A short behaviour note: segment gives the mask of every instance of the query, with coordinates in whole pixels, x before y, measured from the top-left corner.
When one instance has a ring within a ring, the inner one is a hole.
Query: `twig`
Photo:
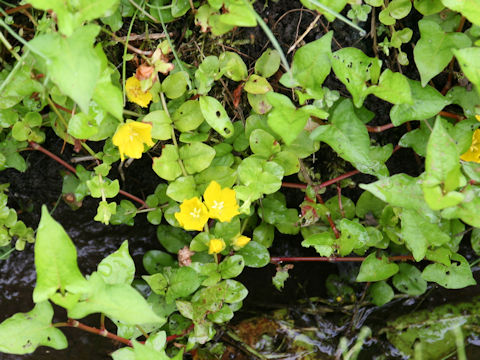
[[[154,40],[165,38],[167,36],[163,33],[155,33],[149,34],[146,33],[142,34],[131,34],[128,40],[131,41],[143,40],[147,39]],[[127,40],[127,36],[116,36],[115,39],[116,40],[124,42],[128,41]],[[175,35],[172,33],[170,33],[170,37],[171,36]]]
[[[458,120],[456,121],[461,121],[465,119],[466,118],[462,115],[455,114],[448,112],[444,111],[440,111],[438,114],[441,116],[447,117],[450,118]]]
[[[295,42],[292,46],[288,49],[287,54],[291,53],[297,46],[308,34],[315,26],[316,24],[319,20],[321,16],[322,15],[317,15],[304,32]]]

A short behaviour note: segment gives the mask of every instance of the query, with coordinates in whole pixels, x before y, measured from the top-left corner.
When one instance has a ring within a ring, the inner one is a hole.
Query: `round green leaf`
[[[185,246],[189,245],[191,240],[191,236],[187,232],[182,229],[169,226],[165,225],[159,225],[157,229],[157,237],[159,241],[163,246],[166,250],[172,253],[176,253]]]

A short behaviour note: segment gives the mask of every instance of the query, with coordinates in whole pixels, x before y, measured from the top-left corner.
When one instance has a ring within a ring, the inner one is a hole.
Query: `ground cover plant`
[[[3,260],[17,251],[34,251],[37,280],[33,293],[34,309],[13,315],[0,324],[0,352],[24,355],[44,345],[59,350],[69,346],[61,328],[74,327],[112,339],[124,345],[110,355],[113,359],[220,358],[226,350],[216,336],[227,328],[249,293],[238,277],[245,269],[277,264],[272,282],[280,292],[286,283],[293,263],[305,261],[358,262],[351,280],[319,276],[334,301],[381,307],[398,298],[423,296],[433,285],[456,290],[477,284],[473,274],[480,250],[480,4],[474,0],[368,0],[362,1],[300,0],[296,7],[313,15],[313,19],[288,49],[274,30],[276,24],[261,15],[283,2],[252,2],[245,0],[151,0],[59,1],[33,0],[15,5],[1,0],[0,145],[0,167],[7,174],[28,170],[28,152],[40,152],[63,167],[61,197],[72,213],[92,198],[97,200],[94,220],[109,226],[132,225],[143,216],[156,230],[159,246],[142,254],[143,275],[137,272],[128,242],[124,242],[89,274],[80,272],[75,245],[55,216],[53,204],[42,205],[40,224],[29,227],[22,219],[22,211],[9,198],[8,174],[0,188],[0,253]],[[427,322],[425,312],[389,325],[382,331],[403,356],[419,359],[439,359],[452,353],[465,360],[464,339],[478,331],[476,302],[437,310]],[[339,341],[336,358],[355,359],[372,332],[365,327],[348,340]],[[276,239],[290,235],[303,257],[270,252]],[[137,175],[155,186],[148,190],[132,182],[128,170],[134,161],[146,164]],[[443,326],[434,330],[445,335],[432,346],[431,329],[411,329],[441,318]],[[100,325],[92,328],[81,320],[92,314],[100,314]],[[54,308],[66,310],[64,321],[53,321]],[[244,351],[261,359],[266,356],[247,344]],[[61,148],[48,146],[60,138]],[[76,155],[65,158],[65,148]]]

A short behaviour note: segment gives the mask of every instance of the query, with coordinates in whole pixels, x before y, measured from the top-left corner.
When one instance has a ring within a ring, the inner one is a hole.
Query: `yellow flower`
[[[205,203],[209,210],[209,217],[217,219],[223,222],[229,222],[235,216],[239,214],[238,208],[239,208],[238,204],[236,200],[236,195],[234,190],[229,188],[221,189],[220,185],[216,181],[212,181],[207,188],[204,194]]]
[[[476,118],[479,122],[480,120],[480,115],[475,115]]]
[[[248,244],[250,242],[251,238],[248,237],[243,235],[238,235],[233,241],[233,246],[237,248],[241,248]]]
[[[113,138],[113,144],[118,146],[122,162],[125,158],[125,155],[131,158],[140,159],[144,150],[144,145],[153,146],[154,144],[151,137],[152,126],[150,124],[128,120],[126,123],[119,126]]]
[[[142,107],[147,107],[150,102],[151,102],[152,98],[152,94],[148,91],[144,92],[141,88],[141,83],[134,75],[126,80],[125,89],[128,98],[130,102],[134,102]]]
[[[206,207],[200,200],[197,196],[188,200],[183,201],[183,202],[180,206],[180,212],[176,212],[174,215],[177,220],[180,224],[185,230],[191,230],[202,231],[204,226],[208,220],[208,211]]]
[[[474,133],[472,139],[472,143],[468,151],[461,155],[461,159],[465,161],[475,162],[480,163],[480,129],[476,129]]]
[[[209,249],[208,253],[211,254],[215,254],[219,253],[225,249],[226,245],[223,239],[211,239],[209,242]]]

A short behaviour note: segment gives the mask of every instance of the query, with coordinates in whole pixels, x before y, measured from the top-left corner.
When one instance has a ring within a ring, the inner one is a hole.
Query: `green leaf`
[[[393,104],[412,104],[413,102],[412,95],[407,77],[400,73],[386,69],[381,75],[379,79],[379,84],[368,87],[367,93],[370,93]]]
[[[389,260],[384,256],[379,260],[374,252],[365,258],[361,265],[359,273],[356,279],[357,282],[370,282],[379,281],[387,279],[398,272],[399,268],[397,264],[389,262]]]
[[[384,164],[394,150],[390,144],[383,147],[374,147],[370,145],[370,139],[366,128],[361,120],[356,116],[351,101],[347,100],[343,100],[335,109],[331,116],[330,124],[317,127],[311,134],[311,139],[322,141],[326,143],[336,151],[340,157],[350,162],[359,170],[364,173],[380,176],[384,176],[388,174],[388,170]]]
[[[181,249],[185,246],[189,245],[191,240],[191,236],[187,232],[182,229],[169,226],[165,225],[159,225],[157,228],[157,238],[164,248],[171,253],[175,254]]]
[[[234,128],[226,111],[220,102],[214,98],[209,96],[201,96],[199,100],[200,107],[201,111],[205,119],[210,126],[221,135],[226,138],[232,136],[234,132]]]
[[[369,91],[366,82],[370,80],[373,84],[377,83],[380,72],[381,61],[376,58],[371,58],[366,55],[360,50],[356,48],[349,47],[336,51],[331,57],[331,61],[333,70],[338,79],[344,84],[352,96],[355,107],[360,107],[362,104]]]
[[[122,244],[119,249],[102,260],[97,267],[97,272],[103,279],[106,284],[131,284],[134,278],[135,272],[135,265],[129,253],[127,239]]]
[[[117,206],[115,202],[109,203],[106,201],[101,201],[97,209],[97,213],[95,217],[94,218],[95,221],[98,221],[106,225],[109,225],[110,219],[112,215],[116,214],[116,206]]]
[[[206,57],[199,66],[195,74],[195,84],[197,88],[198,93],[205,95],[209,92],[214,82],[217,78],[220,71],[219,64],[219,59],[215,56],[210,55]],[[198,10],[197,15],[201,13],[201,9],[208,5],[202,5]]]
[[[171,138],[172,130],[172,124],[171,126],[172,121],[164,110],[157,110],[151,112],[145,116],[142,120],[143,123],[151,123],[152,125],[151,138],[159,140],[167,140]]]
[[[280,64],[281,59],[279,54],[277,50],[269,49],[265,50],[255,64],[255,73],[266,78],[267,78],[273,75],[278,71]]]
[[[410,12],[412,5],[410,0],[394,0],[389,3],[387,9],[391,17],[395,19],[401,19],[407,16]]]
[[[393,206],[409,209],[416,209],[422,212],[430,212],[428,206],[425,202],[421,186],[421,179],[415,178],[405,174],[397,174],[390,177],[381,179],[373,183],[367,184],[360,184],[359,187],[370,192],[371,193],[381,200],[390,204]],[[405,194],[409,194],[409,196],[405,198]]]
[[[453,57],[452,49],[459,49],[467,47],[471,45],[471,41],[466,34],[459,32],[449,33],[445,33],[440,26],[434,21],[422,19],[418,23],[421,36],[414,49],[414,59],[420,74],[422,86],[424,86],[434,77],[443,71]]]
[[[162,271],[164,267],[169,266],[174,266],[175,261],[171,255],[165,252],[158,250],[148,250],[143,257],[143,266],[149,274],[154,274],[158,273]]]
[[[368,292],[370,298],[373,304],[377,306],[381,306],[391,301],[394,297],[394,291],[388,283],[384,281],[380,281],[374,283],[369,287]]]
[[[267,248],[271,246],[273,242],[274,238],[274,227],[273,225],[263,222],[255,228],[253,232],[253,235],[252,240],[266,247]]]
[[[480,64],[476,60],[480,55],[480,48],[476,47],[471,47],[458,50],[452,50],[464,74],[477,88],[477,92],[479,92],[480,86]],[[480,21],[480,15],[479,17],[479,23]]]
[[[274,89],[272,87],[269,83],[264,77],[259,76],[255,74],[252,74],[245,83],[244,88],[245,91],[250,94],[264,94]]]
[[[187,88],[189,78],[187,73],[183,71],[179,71],[169,75],[163,80],[162,85],[162,90],[169,99],[175,99],[181,97],[185,92]]]
[[[301,244],[304,247],[308,247],[313,246],[320,256],[324,256],[329,257],[335,252],[333,247],[335,240],[334,234],[329,231],[325,232],[321,232],[310,235],[303,240]]]
[[[111,15],[115,10],[120,0],[106,0],[99,3],[93,0],[73,1],[66,2],[61,0],[32,0],[30,2],[33,7],[43,10],[53,10],[58,20],[58,26],[60,31],[65,35],[70,36],[76,28],[81,27],[84,22],[98,18]]]
[[[270,261],[270,255],[268,249],[262,245],[254,241],[250,241],[250,242],[238,251],[237,250],[237,254],[242,255],[246,266],[256,268],[260,268],[266,266]],[[231,302],[236,302],[235,300]],[[243,299],[237,300],[239,301]]]
[[[236,187],[237,194],[237,198],[246,202],[255,200],[259,198],[264,194],[270,194],[275,192],[280,189],[284,172],[282,167],[274,162],[264,160],[256,157],[251,156],[242,160],[237,170],[238,177],[242,185]]]
[[[54,313],[52,307],[48,301],[44,301],[36,304],[33,310],[27,313],[17,313],[3,321],[0,325],[0,352],[19,355],[32,353],[40,346],[47,346],[59,350],[67,348],[68,344],[67,339],[61,331],[51,325],[53,314]]]
[[[228,78],[234,81],[239,81],[247,79],[248,73],[247,68],[244,62],[238,54],[234,52],[223,52],[219,57],[219,65],[222,73]],[[239,25],[238,23],[234,25]]]
[[[179,161],[179,157],[177,149],[174,145],[166,144],[162,150],[161,156],[153,158],[153,163],[152,167],[155,173],[162,178],[169,181],[175,180],[177,178],[182,174],[182,170]]]
[[[463,190],[462,194],[464,195],[463,201],[454,207],[448,207],[442,211],[442,217],[447,218],[445,219],[459,218],[466,223],[472,226],[476,227],[480,227],[480,218],[478,215],[480,212],[480,195],[478,189],[469,185]]]
[[[250,135],[249,141],[251,149],[253,153],[268,159],[271,155],[280,151],[280,145],[272,135],[265,131],[261,129],[255,129]]]
[[[428,265],[423,271],[422,278],[428,281],[435,282],[444,287],[450,289],[458,289],[472,285],[476,285],[476,282],[473,277],[468,261],[462,256],[458,254],[453,254],[451,258],[452,263],[449,267],[438,263]]]
[[[421,261],[425,256],[428,247],[433,246],[440,246],[450,241],[450,236],[441,230],[438,223],[431,223],[427,217],[423,216],[421,212],[413,210],[406,209],[401,213],[402,225],[402,238],[404,239],[406,246],[412,253],[416,261]]]
[[[425,196],[425,200],[432,209],[437,210],[456,205],[462,201],[464,197],[461,193],[454,191],[461,183],[461,174],[458,150],[455,141],[446,130],[441,117],[437,117],[434,127],[427,146],[427,154],[425,162],[425,177],[422,186]]]
[[[88,283],[90,287],[89,291],[72,307],[68,311],[69,317],[76,318],[82,318],[93,313],[103,313],[109,317],[131,325],[156,322],[160,323],[164,323],[165,319],[154,313],[150,306],[138,291],[126,284],[108,284],[104,282],[102,276],[94,271],[88,279]]]
[[[281,83],[286,86],[291,87],[300,86],[304,88],[308,94],[315,98],[323,98],[323,93],[322,84],[330,72],[331,68],[330,60],[331,54],[331,43],[334,31],[330,31],[319,39],[309,43],[303,46],[295,52],[290,73],[285,73],[281,79]]]
[[[109,67],[102,46],[97,44],[96,51],[97,55],[100,59],[104,58],[104,62],[102,60],[102,66],[98,80],[93,93],[93,100],[101,106],[106,111],[113,115],[117,120],[122,121],[123,119],[123,98],[121,89],[112,82],[112,75],[116,72],[110,67]]]
[[[18,103],[24,98],[31,95],[32,93],[37,92],[41,93],[43,90],[43,86],[31,77],[31,66],[23,65],[14,73],[12,72],[12,77],[9,83],[4,86],[0,94],[0,109],[7,109],[12,107]],[[9,122],[9,126],[14,124]],[[9,127],[4,124],[3,127]]]
[[[203,143],[199,142],[193,142],[183,146],[179,149],[179,153],[180,157],[183,161],[186,171],[190,174],[198,173],[204,170],[209,166],[216,154],[215,150],[211,147]]]
[[[435,89],[428,85],[424,87],[421,86],[420,82],[409,79],[408,80],[412,94],[413,104],[398,104],[393,106],[390,112],[390,117],[392,122],[396,127],[408,121],[417,120],[426,120],[436,115],[446,106],[451,103]]]
[[[37,52],[42,53],[46,61],[40,58],[41,65],[48,74],[51,79],[59,88],[63,93],[69,96],[76,102],[84,113],[88,113],[89,103],[92,98],[97,81],[100,75],[101,62],[92,46],[101,28],[97,25],[91,24],[78,29],[69,37],[63,37],[57,33],[50,33],[37,36],[29,42],[29,46],[36,50]],[[99,6],[95,3],[95,7]]]
[[[198,195],[198,191],[196,187],[195,181],[193,176],[182,176],[177,179],[169,184],[167,190],[167,196],[174,200],[178,202],[182,202],[186,199],[190,199]]]
[[[421,295],[426,292],[427,287],[427,283],[422,277],[422,273],[414,266],[409,264],[403,263],[399,263],[399,272],[393,276],[393,284],[399,291],[408,295],[415,296]]]
[[[42,216],[37,231],[35,246],[35,265],[37,276],[37,280],[35,288],[33,292],[33,299],[35,303],[43,302],[56,293],[59,288],[62,293],[66,290],[74,293],[78,293],[86,289],[86,282],[77,265],[77,253],[74,245],[62,226],[51,217],[45,204],[42,208]]]
[[[480,228],[474,228],[472,232],[470,241],[471,245],[472,248],[477,255],[479,255],[480,253]]]
[[[202,281],[199,275],[195,270],[190,267],[184,266],[176,269],[170,277],[169,282],[169,286],[166,295],[167,304],[178,298],[185,297],[195,292],[199,287]]]
[[[449,8],[454,11],[460,12],[464,16],[471,22],[476,25],[480,25],[480,9],[476,0],[464,0],[460,1],[456,0],[441,0],[444,6]]]
[[[119,190],[119,181],[117,180],[112,181],[107,178],[102,178],[101,180],[99,176],[95,176],[90,180],[86,181],[86,184],[91,193],[91,197],[100,198],[104,196],[108,198],[114,197],[118,194]]]
[[[309,118],[309,114],[301,108],[298,110],[288,97],[284,95],[272,92],[268,92],[266,95],[269,103],[274,107],[268,114],[268,124],[272,130],[282,138],[287,145],[291,144],[297,137],[304,128]]]
[[[219,269],[222,279],[226,279],[233,278],[237,277],[242,272],[245,265],[244,258],[240,255],[232,255],[234,256],[229,256],[224,259],[219,265]]]
[[[426,16],[438,13],[444,9],[444,5],[442,4],[441,0],[414,0],[414,5],[415,9],[423,15]]]
[[[200,109],[200,105],[198,100],[189,100],[185,102],[173,113],[172,118],[175,128],[180,131],[183,132],[191,131],[196,129],[202,124],[205,119]]]
[[[338,240],[338,251],[341,257],[349,254],[355,249],[361,248],[365,246],[369,240],[369,235],[367,231],[363,225],[354,221],[346,219],[341,219],[338,224],[338,228],[342,234]]]

